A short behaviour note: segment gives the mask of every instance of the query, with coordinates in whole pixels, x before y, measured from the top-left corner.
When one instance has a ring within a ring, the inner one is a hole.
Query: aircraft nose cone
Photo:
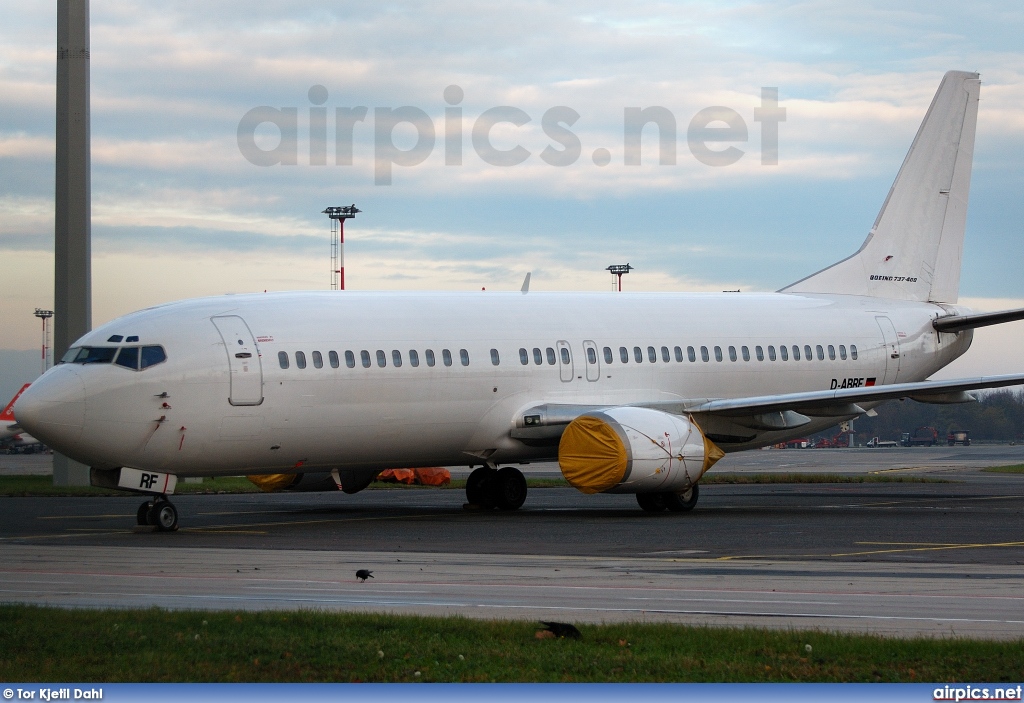
[[[85,411],[85,386],[75,369],[69,365],[62,365],[53,369],[29,386],[17,401],[13,410],[17,422],[31,435],[51,447],[60,450],[79,439],[82,433]]]

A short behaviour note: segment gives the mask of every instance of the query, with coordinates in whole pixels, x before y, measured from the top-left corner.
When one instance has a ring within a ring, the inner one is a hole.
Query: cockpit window
[[[77,363],[81,364],[102,363],[111,363],[118,351],[118,347],[74,347],[65,354],[61,361],[63,363]]]
[[[151,366],[164,362],[167,358],[164,350],[161,346],[155,345],[150,346],[143,346],[141,349],[141,361],[140,368],[144,369]]]
[[[107,342],[110,343],[119,343],[123,340],[123,336],[121,335],[113,335],[108,338]]]
[[[164,349],[157,345],[140,347],[73,347],[63,356],[60,363],[94,364],[103,363],[112,363],[134,370],[143,369],[165,361],[166,357]]]
[[[139,357],[139,351],[138,347],[126,347],[121,349],[116,359],[115,363],[126,368],[133,369],[138,369],[139,367],[138,361]]]

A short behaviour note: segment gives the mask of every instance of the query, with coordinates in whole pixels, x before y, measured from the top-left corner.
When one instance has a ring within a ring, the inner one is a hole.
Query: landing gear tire
[[[687,512],[693,510],[698,501],[699,493],[699,488],[698,484],[693,484],[689,490],[678,493],[667,493],[663,494],[665,507],[672,512]]]
[[[636,498],[639,505],[645,512],[661,512],[666,509],[665,498],[665,494],[661,493],[637,493]]]
[[[490,487],[494,503],[499,509],[510,511],[519,509],[525,502],[527,494],[527,484],[524,476],[518,469],[508,466],[498,470],[490,483]]]
[[[148,514],[152,507],[152,503],[148,501],[143,503],[142,503],[137,512],[137,525],[142,526],[146,526],[151,524],[148,519]]]
[[[176,509],[171,502],[163,498],[155,501],[152,505],[147,514],[147,520],[148,524],[155,526],[158,531],[176,531],[178,528],[178,514]]]
[[[497,471],[485,466],[473,470],[466,481],[466,496],[468,504],[489,508],[495,507],[493,492],[491,487],[495,482]]]

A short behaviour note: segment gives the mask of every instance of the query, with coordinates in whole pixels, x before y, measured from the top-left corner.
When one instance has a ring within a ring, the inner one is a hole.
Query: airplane
[[[23,432],[22,428],[17,424],[13,411],[14,404],[22,394],[31,384],[24,384],[0,413],[0,449],[15,452],[32,452],[43,446],[40,442],[33,437]]]
[[[828,428],[896,397],[934,403],[970,402],[969,390],[1024,384],[1024,374],[932,381],[927,378],[968,350],[976,327],[1024,319],[1024,309],[975,314],[957,302],[980,84],[979,74],[953,71],[944,76],[872,229],[856,254],[772,293],[565,293],[515,292],[285,292],[203,298],[164,304],[123,316],[88,333],[22,395],[15,412],[19,423],[55,450],[90,467],[91,484],[147,494],[136,521],[163,531],[178,528],[178,512],[169,499],[178,478],[246,474],[267,491],[315,487],[354,493],[366,487],[381,470],[395,467],[470,466],[466,492],[469,503],[489,508],[516,510],[526,501],[527,485],[517,465],[556,459],[566,480],[583,493],[633,493],[642,510],[685,512],[697,505],[700,477],[727,453],[762,447]]]
[[[13,411],[14,404],[24,392],[31,384],[25,383],[17,392],[0,413],[0,442],[14,437],[22,430],[17,424]]]

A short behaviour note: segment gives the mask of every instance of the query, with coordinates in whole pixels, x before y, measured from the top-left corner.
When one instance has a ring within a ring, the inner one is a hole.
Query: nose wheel
[[[178,527],[178,514],[174,505],[163,495],[154,500],[143,503],[137,511],[137,524],[141,526],[154,526],[159,531],[176,531]]]
[[[689,512],[696,506],[699,496],[699,484],[694,484],[685,491],[678,493],[671,492],[641,493],[635,495],[640,508],[648,512],[661,512],[667,510],[671,512]]]

